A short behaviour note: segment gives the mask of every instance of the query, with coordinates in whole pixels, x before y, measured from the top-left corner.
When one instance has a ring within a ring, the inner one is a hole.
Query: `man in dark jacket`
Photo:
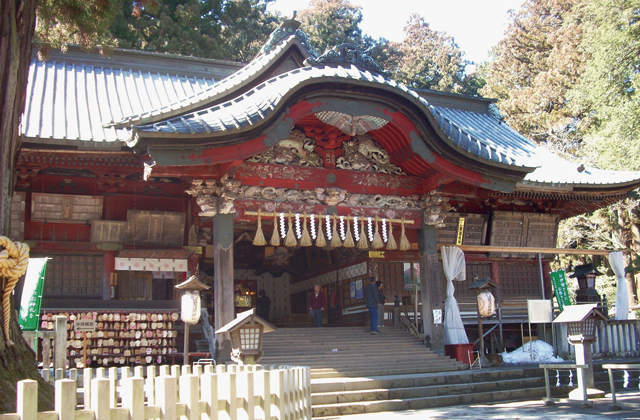
[[[366,306],[369,312],[370,318],[370,334],[381,334],[378,330],[378,307],[380,304],[378,289],[375,283],[376,281],[374,277],[370,277],[369,283],[364,287],[363,294],[366,302]]]
[[[323,314],[325,302],[325,298],[324,294],[320,290],[320,285],[315,285],[314,290],[309,297],[309,309],[312,314],[313,312],[313,319],[315,327],[322,327]]]

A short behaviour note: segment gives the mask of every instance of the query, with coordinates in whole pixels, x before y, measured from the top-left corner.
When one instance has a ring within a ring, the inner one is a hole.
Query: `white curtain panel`
[[[441,251],[444,271],[447,279],[447,287],[445,305],[444,332],[444,344],[465,344],[469,343],[461,318],[458,304],[454,296],[455,288],[453,284],[453,280],[461,281],[466,280],[466,268],[464,254],[460,248],[456,247],[446,247],[442,246]]]
[[[624,261],[622,252],[611,252],[609,255],[609,262],[616,276],[617,280],[616,307],[616,320],[625,320],[629,319],[629,301],[626,277],[625,276]]]

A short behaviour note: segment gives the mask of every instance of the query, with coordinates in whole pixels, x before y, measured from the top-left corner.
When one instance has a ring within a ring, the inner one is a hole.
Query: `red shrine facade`
[[[345,44],[319,56],[295,21],[284,21],[253,61],[241,68],[234,63],[120,51],[108,60],[75,53],[54,63],[33,63],[30,78],[32,92],[25,114],[24,145],[19,157],[11,235],[32,245],[32,254],[52,257],[45,284],[45,310],[161,313],[179,310],[174,287],[192,273],[214,287],[204,300],[217,329],[233,319],[238,311],[255,305],[256,292],[263,288],[272,301],[270,320],[279,325],[306,321],[308,293],[318,283],[327,297],[326,324],[351,326],[367,320],[361,291],[371,275],[384,282],[389,322],[396,299],[413,313],[413,304],[421,303],[422,325],[433,350],[443,349],[443,326],[438,317],[444,307],[446,285],[438,250],[441,245],[535,248],[555,248],[558,221],[617,202],[640,185],[640,174],[577,167],[529,141],[506,125],[492,100],[430,91],[413,90],[390,79],[383,70],[356,46]],[[504,309],[503,322],[515,325],[525,320],[526,298],[550,297],[549,254],[542,258],[542,271],[536,254],[495,251],[466,253],[466,278],[489,278],[501,287],[495,292]],[[470,335],[476,322],[475,291],[458,282],[455,291]],[[218,337],[218,351],[228,351],[228,337]]]

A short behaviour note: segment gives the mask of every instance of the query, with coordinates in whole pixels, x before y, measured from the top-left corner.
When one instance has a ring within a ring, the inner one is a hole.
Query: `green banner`
[[[561,270],[550,273],[555,294],[557,302],[561,311],[562,311],[564,306],[570,306],[572,303],[569,294],[564,270]]]
[[[30,258],[29,261],[22,295],[18,321],[20,326],[23,331],[34,331],[38,329],[41,304],[47,261],[50,258]]]

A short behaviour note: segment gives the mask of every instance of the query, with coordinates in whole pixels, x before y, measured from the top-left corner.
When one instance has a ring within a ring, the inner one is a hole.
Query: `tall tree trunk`
[[[20,149],[19,124],[24,109],[32,41],[35,28],[37,0],[1,0],[0,5],[0,15],[1,19],[0,30],[0,235],[4,236],[8,235],[9,212],[15,177],[17,157]],[[0,334],[0,412],[15,412],[16,398],[16,381],[28,378],[39,380],[40,409],[51,409],[53,398],[53,389],[40,378],[33,353],[22,337],[15,315],[11,323],[11,334],[15,345],[8,346],[3,333]],[[0,312],[0,326],[4,322]]]

